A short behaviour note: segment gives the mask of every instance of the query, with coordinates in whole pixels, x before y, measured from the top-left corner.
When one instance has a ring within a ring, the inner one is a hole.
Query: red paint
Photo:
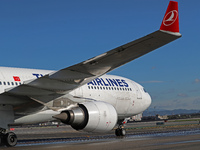
[[[17,76],[13,76],[14,81],[21,81],[19,77]]]
[[[10,128],[10,131],[14,131],[16,129],[14,128]]]
[[[179,32],[179,22],[178,7],[178,2],[174,1],[170,1],[166,12],[161,25],[160,30],[168,31],[173,32]]]

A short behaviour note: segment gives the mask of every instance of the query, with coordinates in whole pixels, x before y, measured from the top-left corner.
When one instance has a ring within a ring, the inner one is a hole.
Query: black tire
[[[0,146],[4,146],[5,145],[4,142],[4,137],[5,135],[1,133],[0,134]]]
[[[120,136],[120,129],[118,128],[116,129],[115,130],[115,134],[116,136]]]
[[[8,147],[14,147],[17,143],[17,137],[15,133],[11,132],[10,132],[6,134],[5,135],[4,139],[5,141],[5,145]]]
[[[125,136],[126,134],[126,130],[122,128],[121,130],[120,128],[120,136]]]

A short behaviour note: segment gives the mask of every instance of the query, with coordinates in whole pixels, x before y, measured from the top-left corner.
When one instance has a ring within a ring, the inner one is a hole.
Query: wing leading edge
[[[49,96],[55,97],[59,97],[91,81],[95,78],[102,75],[107,73],[114,69],[127,63],[152,51],[181,37],[181,34],[179,33],[178,12],[178,2],[170,1],[169,5],[161,25],[160,30],[156,31],[141,38],[131,42],[123,45],[107,52],[92,58],[77,64],[52,73],[44,76],[38,79],[33,80],[24,82],[24,84],[15,88],[6,90],[4,94],[13,96],[17,95],[18,96],[26,96],[37,99],[42,102],[45,102],[53,100],[53,98],[47,99],[44,97]]]

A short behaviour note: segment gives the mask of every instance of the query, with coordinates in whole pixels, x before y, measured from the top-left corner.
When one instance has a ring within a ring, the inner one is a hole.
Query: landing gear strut
[[[12,147],[16,145],[17,143],[17,137],[15,133],[11,132],[6,133],[6,130],[4,129],[0,129],[0,146],[2,146],[6,145],[8,147]]]

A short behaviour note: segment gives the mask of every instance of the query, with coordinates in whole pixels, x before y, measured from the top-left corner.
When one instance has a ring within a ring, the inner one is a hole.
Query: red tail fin
[[[166,12],[161,25],[160,30],[168,31],[173,32],[179,32],[179,22],[178,7],[178,2],[174,1],[170,1]]]

